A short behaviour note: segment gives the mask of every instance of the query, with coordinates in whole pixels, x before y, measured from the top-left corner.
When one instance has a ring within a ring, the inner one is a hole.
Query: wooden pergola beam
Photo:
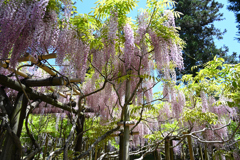
[[[135,125],[135,122],[133,121],[124,121],[126,122],[122,121],[121,122],[117,122],[117,125],[120,126],[125,126],[123,125],[128,126]]]
[[[59,95],[65,98],[67,98],[67,96],[63,93],[58,91],[56,92],[60,94]],[[52,88],[48,89],[53,92],[54,92],[56,91]]]
[[[37,79],[28,79],[24,80],[24,82],[23,83],[28,86],[30,87],[45,86],[60,86],[64,85],[64,78],[60,77],[49,77],[51,78]]]
[[[2,67],[9,70],[11,72],[17,72],[15,73],[25,78],[31,78],[25,73],[20,71],[16,71],[14,68],[8,67],[8,64],[4,62],[0,61],[0,67]]]
[[[65,110],[70,112],[73,111],[75,113],[77,113],[77,111],[73,109],[73,108],[68,105],[62,103],[58,101],[57,101],[50,97],[36,91],[28,87],[26,87],[23,83],[22,85],[23,89],[29,94],[31,99],[40,99],[45,102],[52,105]],[[7,87],[18,91],[22,91],[22,89],[20,85],[17,81],[11,79],[1,74],[0,75],[0,84]]]
[[[37,59],[31,55],[29,53],[25,58],[29,60],[27,61],[31,61],[31,62],[39,67],[48,73],[52,76],[56,76],[58,74],[56,72],[52,71],[52,69],[47,66],[46,65],[41,63],[39,59]]]
[[[109,136],[113,137],[122,136],[124,134],[122,133],[114,133]],[[130,135],[139,135],[139,131],[133,131],[128,134]]]
[[[41,63],[41,60],[47,59],[56,58],[56,54],[52,54],[46,55],[38,56],[38,59],[37,59],[33,56],[29,54],[26,54],[26,55],[18,60],[18,62],[31,61],[31,62],[39,67],[48,73],[52,76],[56,76],[58,74],[50,69],[52,68],[50,68],[44,64]],[[10,70],[8,67],[8,62],[9,64],[10,60],[5,60],[4,63],[0,62],[2,67],[7,68]],[[23,77],[27,78],[24,76],[23,76]]]
[[[57,76],[57,73],[50,68],[44,64],[41,63],[41,60],[47,59],[56,58],[56,54],[52,54],[46,55],[38,56],[38,59],[37,59],[33,56],[29,54],[26,54],[26,55],[18,60],[19,62],[30,61],[34,64],[36,65],[52,76]],[[26,82],[28,86],[51,86],[67,85],[68,83],[72,83],[77,82],[77,83],[81,82],[81,78],[69,79],[69,82],[63,79],[63,84],[61,78],[57,79],[56,77],[54,80],[54,82],[48,82],[48,80],[40,79],[42,80],[25,80],[28,82]],[[10,62],[10,60],[8,59],[4,61],[0,61],[0,66],[1,66],[7,69],[12,72],[17,72],[15,73],[25,78],[32,78],[27,75],[27,74],[20,71],[16,71],[15,69],[8,67],[8,65]],[[78,91],[74,86],[73,89],[75,93],[75,95],[81,95],[80,91]],[[60,94],[61,96],[66,97],[66,95],[62,94]],[[45,85],[44,84],[45,82]]]
[[[39,61],[40,60],[43,60],[52,59],[57,57],[57,55],[55,52],[54,54],[42,55],[38,56]],[[29,55],[27,52],[24,57],[18,59],[18,63],[19,62],[31,61],[29,57]]]

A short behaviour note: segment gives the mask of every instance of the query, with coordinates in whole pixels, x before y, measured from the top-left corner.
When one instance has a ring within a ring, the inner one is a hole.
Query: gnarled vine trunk
[[[77,122],[76,130],[77,134],[77,142],[75,148],[75,152],[77,152],[81,153],[82,149],[82,145],[83,133],[85,118],[83,114],[82,116],[80,116]]]
[[[6,133],[5,141],[3,146],[3,150],[0,156],[0,159],[7,160],[17,160],[21,158],[22,151],[20,139],[19,138],[21,134],[23,123],[25,116],[26,116],[27,100],[23,93],[19,91],[14,107],[11,112],[7,107],[6,110],[8,110],[9,124],[5,124],[7,125],[11,125],[6,127],[8,127],[7,135]],[[1,103],[2,103],[4,107],[8,106],[6,101],[2,101]],[[4,93],[2,89],[0,94]],[[4,96],[6,99],[6,96],[2,95],[0,96]]]

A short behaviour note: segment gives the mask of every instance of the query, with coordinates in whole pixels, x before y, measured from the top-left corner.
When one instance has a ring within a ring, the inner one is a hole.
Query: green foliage
[[[70,23],[71,23],[74,29],[75,30],[76,30],[78,34],[77,37],[79,37],[84,41],[90,41],[90,44],[94,39],[94,38],[92,34],[92,30],[98,30],[99,27],[101,27],[101,23],[93,16],[86,14],[80,14],[75,16],[70,19]]]
[[[223,62],[225,61],[221,58],[214,58],[214,60],[209,62],[204,65],[206,67],[205,68],[196,73],[195,77],[194,77],[191,75],[185,75],[182,77],[182,81],[188,84],[187,85],[185,88],[187,90],[194,90],[192,91],[196,92],[196,96],[198,96],[200,95],[200,91],[205,91],[203,92],[210,94],[208,95],[220,96],[218,95],[222,94],[222,88],[225,82],[222,76],[225,76],[222,74],[226,74],[226,72],[224,73],[220,72],[219,68],[223,67]]]
[[[126,15],[137,6],[138,1],[136,0],[97,0],[99,1],[95,2],[96,6],[94,9],[94,16],[98,18],[103,19],[107,18],[112,14],[111,11],[115,12],[115,10],[118,14],[118,22],[120,25],[121,27],[124,23],[125,24],[127,17]]]
[[[169,27],[165,26],[164,23],[168,18],[167,15],[163,16],[163,11],[167,9],[165,8],[169,8],[174,6],[175,2],[170,0],[148,0],[147,3],[147,7],[146,11],[147,11],[149,15],[151,15],[149,24],[150,23],[149,27],[159,36],[165,39],[170,39],[181,46],[185,45],[184,41],[183,40],[179,38],[179,35],[177,29],[179,29],[180,28],[171,27],[169,30]],[[180,17],[181,12],[177,12],[173,10],[171,10],[175,16],[176,17]]]
[[[216,124],[218,119],[218,116],[216,114],[209,112],[202,112],[201,108],[197,108],[197,107],[193,109],[188,109],[187,107],[183,113],[182,118],[183,116],[183,121],[189,122],[187,121],[189,121],[193,123],[204,124],[207,122],[209,124]]]
[[[148,139],[149,142],[154,142],[162,140],[164,138],[161,131],[154,131],[154,133],[153,134],[145,135],[144,138]]]
[[[61,10],[62,3],[61,0],[49,0],[48,4],[46,8],[47,8],[47,12],[50,12],[52,10],[56,11],[57,14],[59,14]]]
[[[226,104],[231,107],[239,107],[240,103],[240,66],[239,64],[233,65],[228,64],[224,64],[224,59],[215,57],[214,60],[209,62],[204,65],[205,67],[204,69],[200,70],[194,78],[193,77],[192,75],[184,75],[182,79],[185,84],[187,84],[184,89],[189,93],[191,92],[195,98],[196,102],[199,102],[200,98],[199,100],[196,98],[200,96],[200,91],[204,91],[208,96],[216,97],[214,98],[217,99],[221,96],[228,98],[225,103]],[[224,102],[217,101],[218,105]],[[193,114],[195,113],[190,113]]]
[[[40,140],[39,137],[39,135],[47,134],[54,138],[59,138],[60,136],[60,134],[65,135],[67,136],[70,132],[72,125],[70,124],[69,123],[68,119],[64,118],[57,123],[56,120],[57,119],[55,116],[51,115],[30,115],[29,118],[29,122],[28,126],[31,130],[32,133],[34,137],[37,141]],[[24,126],[23,124],[23,129],[21,135],[21,141],[24,142],[30,143],[31,142],[26,130],[25,125]],[[58,130],[56,130],[56,128],[57,126]],[[25,120],[24,123],[25,124]]]
[[[179,129],[179,121],[175,120],[172,122],[168,122],[162,125],[161,128],[162,126],[162,131],[168,133],[173,131]]]
[[[102,135],[113,128],[113,126],[117,124],[117,120],[113,120],[110,122],[102,120],[100,124],[100,117],[96,118],[91,118],[85,119],[85,129],[87,130],[84,134],[84,138],[85,136],[88,140],[88,143],[92,144],[100,135]],[[117,146],[115,142],[114,141],[113,137],[109,137],[111,136],[108,137],[99,143],[98,144],[98,148],[103,148],[110,139],[111,143],[116,145]]]
[[[149,142],[154,142],[162,140],[164,138],[164,134],[168,133],[166,134],[172,133],[173,135],[178,133],[174,131],[179,129],[179,122],[176,120],[168,122],[167,122],[161,125],[161,130],[157,131],[154,131],[153,134],[145,135],[144,138],[148,139]]]
[[[231,132],[235,131],[238,125],[238,124],[239,123],[235,122],[232,121],[230,125],[229,124],[228,128]],[[240,141],[240,131],[237,131],[234,137],[235,140],[238,141],[236,140]],[[240,145],[238,142],[237,147],[238,145],[240,150]]]

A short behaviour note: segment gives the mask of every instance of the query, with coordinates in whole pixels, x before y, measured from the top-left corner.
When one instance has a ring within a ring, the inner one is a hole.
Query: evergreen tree
[[[240,0],[227,0],[230,2],[230,6],[229,4],[228,9],[234,12],[236,17],[236,22],[239,24],[237,25],[238,31],[238,36],[240,36],[240,23],[239,25],[240,21]],[[236,38],[239,40],[237,41],[240,41],[240,37]]]
[[[176,0],[177,4],[175,10],[180,12],[184,14],[180,18],[176,20],[176,26],[182,27],[179,33],[181,38],[186,42],[186,46],[183,51],[184,65],[184,70],[179,72],[180,76],[183,74],[188,74],[190,73],[195,75],[197,71],[203,67],[202,65],[207,62],[211,60],[216,56],[223,57],[229,63],[236,63],[235,56],[236,58],[236,53],[230,56],[227,55],[228,47],[224,46],[220,48],[217,48],[214,42],[214,38],[222,39],[222,35],[226,32],[226,30],[222,32],[213,25],[213,22],[222,20],[223,13],[219,13],[219,9],[223,8],[223,4],[219,3],[214,0]],[[193,70],[190,69],[194,66],[199,66]]]

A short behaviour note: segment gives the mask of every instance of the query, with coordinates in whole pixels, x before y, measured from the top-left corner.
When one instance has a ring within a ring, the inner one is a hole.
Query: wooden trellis
[[[0,66],[4,68],[10,70],[8,71],[13,72],[16,74],[25,78],[22,82],[22,84],[5,76],[0,74],[0,84],[2,85],[18,91],[22,91],[23,88],[27,93],[31,95],[29,99],[34,99],[38,98],[45,102],[50,104],[59,108],[61,108],[67,111],[72,111],[76,113],[69,104],[62,104],[62,103],[55,100],[50,96],[45,94],[40,93],[30,88],[30,87],[51,86],[60,86],[67,85],[70,83],[77,83],[81,81],[81,78],[69,79],[62,77],[58,77],[58,73],[40,61],[45,60],[56,58],[56,54],[43,55],[39,56],[36,58],[33,56],[29,54],[25,54],[25,56],[19,59],[18,58],[18,62],[25,62],[29,61],[43,70],[51,76],[50,78],[38,79],[33,79],[27,74],[14,68],[10,67],[9,66],[10,61],[9,59],[3,60],[0,61]],[[54,93],[56,93],[65,98],[67,98],[67,95],[71,95],[71,93],[69,92],[63,93],[59,91],[55,91],[53,88],[48,89]],[[73,92],[72,96],[73,95],[81,95],[81,93],[77,88],[75,85],[71,85]],[[76,102],[73,103],[76,104]]]

